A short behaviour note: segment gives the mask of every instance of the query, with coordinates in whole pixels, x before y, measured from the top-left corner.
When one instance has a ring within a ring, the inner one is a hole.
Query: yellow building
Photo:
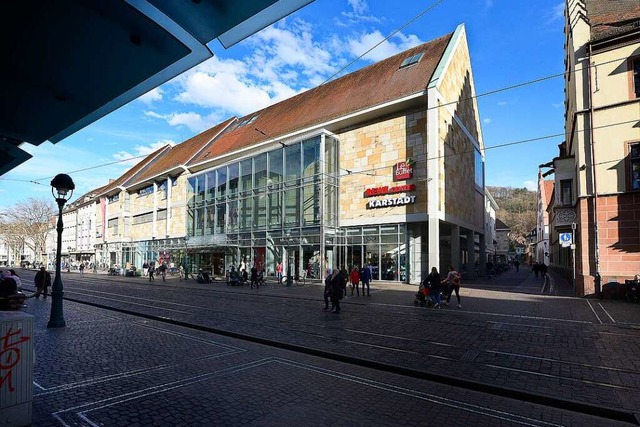
[[[560,236],[570,233],[575,246],[576,294],[581,295],[597,294],[600,288],[599,283],[629,279],[640,270],[640,3],[636,0],[569,0],[565,13],[565,120],[566,142],[560,146],[559,156],[554,159],[555,181],[551,212],[552,233],[550,239],[553,266],[563,269],[569,278],[573,273],[572,250],[568,239],[563,248]]]

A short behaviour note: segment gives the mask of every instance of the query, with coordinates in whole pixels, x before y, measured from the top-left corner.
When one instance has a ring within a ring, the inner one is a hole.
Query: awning
[[[0,2],[0,50],[3,60],[0,75],[3,87],[0,109],[0,176],[31,157],[17,146],[24,142],[38,145],[47,140],[56,143],[100,118],[212,56],[206,44],[216,38],[227,48],[312,1],[308,0],[254,0],[248,3],[229,0],[108,0],[104,1],[84,0],[23,0]]]

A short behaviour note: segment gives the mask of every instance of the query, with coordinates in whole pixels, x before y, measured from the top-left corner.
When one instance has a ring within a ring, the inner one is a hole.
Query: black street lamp
[[[63,306],[62,302],[63,292],[63,287],[61,279],[61,264],[62,242],[63,223],[62,218],[62,213],[64,205],[72,196],[75,186],[71,178],[65,174],[57,174],[51,182],[52,193],[59,207],[59,212],[57,224],[57,240],[56,263],[56,271],[51,293],[52,301],[52,306],[49,320],[47,327],[51,328],[64,327],[66,326],[63,314]]]

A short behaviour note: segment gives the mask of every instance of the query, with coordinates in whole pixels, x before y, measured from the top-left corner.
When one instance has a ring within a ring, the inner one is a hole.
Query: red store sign
[[[412,165],[410,161],[400,162],[395,164],[393,168],[393,181],[400,181],[404,180],[411,179],[413,175],[413,169]]]
[[[411,191],[416,191],[416,184],[404,184],[406,185],[392,186],[394,187],[385,186],[367,189],[366,189],[364,193],[364,197],[371,197],[383,195],[393,194]]]

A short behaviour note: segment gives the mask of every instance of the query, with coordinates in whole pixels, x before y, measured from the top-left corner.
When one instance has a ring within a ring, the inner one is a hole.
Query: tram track
[[[471,364],[480,370],[492,369],[545,378],[560,382],[567,381],[589,387],[637,392],[638,388],[587,378],[575,378],[491,363],[478,362],[482,356],[492,355],[512,361],[522,359],[533,360],[551,365],[560,365],[574,367],[594,372],[599,372],[630,375],[640,375],[638,371],[623,368],[609,367],[504,351],[468,348],[415,337],[397,336],[353,329],[347,329],[271,316],[261,315],[260,321],[247,318],[247,312],[214,309],[203,305],[164,301],[143,297],[136,297],[91,289],[77,289],[70,280],[65,289],[67,300],[141,317],[267,345],[368,367],[468,389],[545,405],[632,423],[639,424],[632,413],[612,407],[604,407],[582,402],[552,397],[474,380],[447,376],[437,373],[395,364],[389,361],[369,360],[355,356],[358,352],[340,354],[322,345],[329,341],[334,348],[344,345],[374,347],[383,352],[409,354],[418,359],[430,359],[444,363]],[[298,334],[320,340],[316,346],[304,346],[273,338],[278,334],[268,337],[246,333],[241,330],[263,328],[267,330],[282,331],[284,324],[289,334]],[[215,314],[214,318],[227,325],[214,326],[152,313],[156,310],[164,310],[179,316],[193,315],[195,311],[199,313]],[[240,297],[262,298],[264,295],[217,290],[210,291],[229,295],[236,299]],[[139,308],[143,307],[152,312],[142,313],[124,305],[129,304]],[[384,344],[362,338],[372,336],[385,340]],[[477,353],[472,359],[463,357],[470,352]],[[243,325],[240,329],[232,328],[229,324]],[[541,329],[548,327],[524,325]],[[435,347],[440,351],[427,351]],[[104,303],[95,302],[99,297]],[[309,299],[316,305],[317,299]],[[346,333],[351,336],[339,336]]]

